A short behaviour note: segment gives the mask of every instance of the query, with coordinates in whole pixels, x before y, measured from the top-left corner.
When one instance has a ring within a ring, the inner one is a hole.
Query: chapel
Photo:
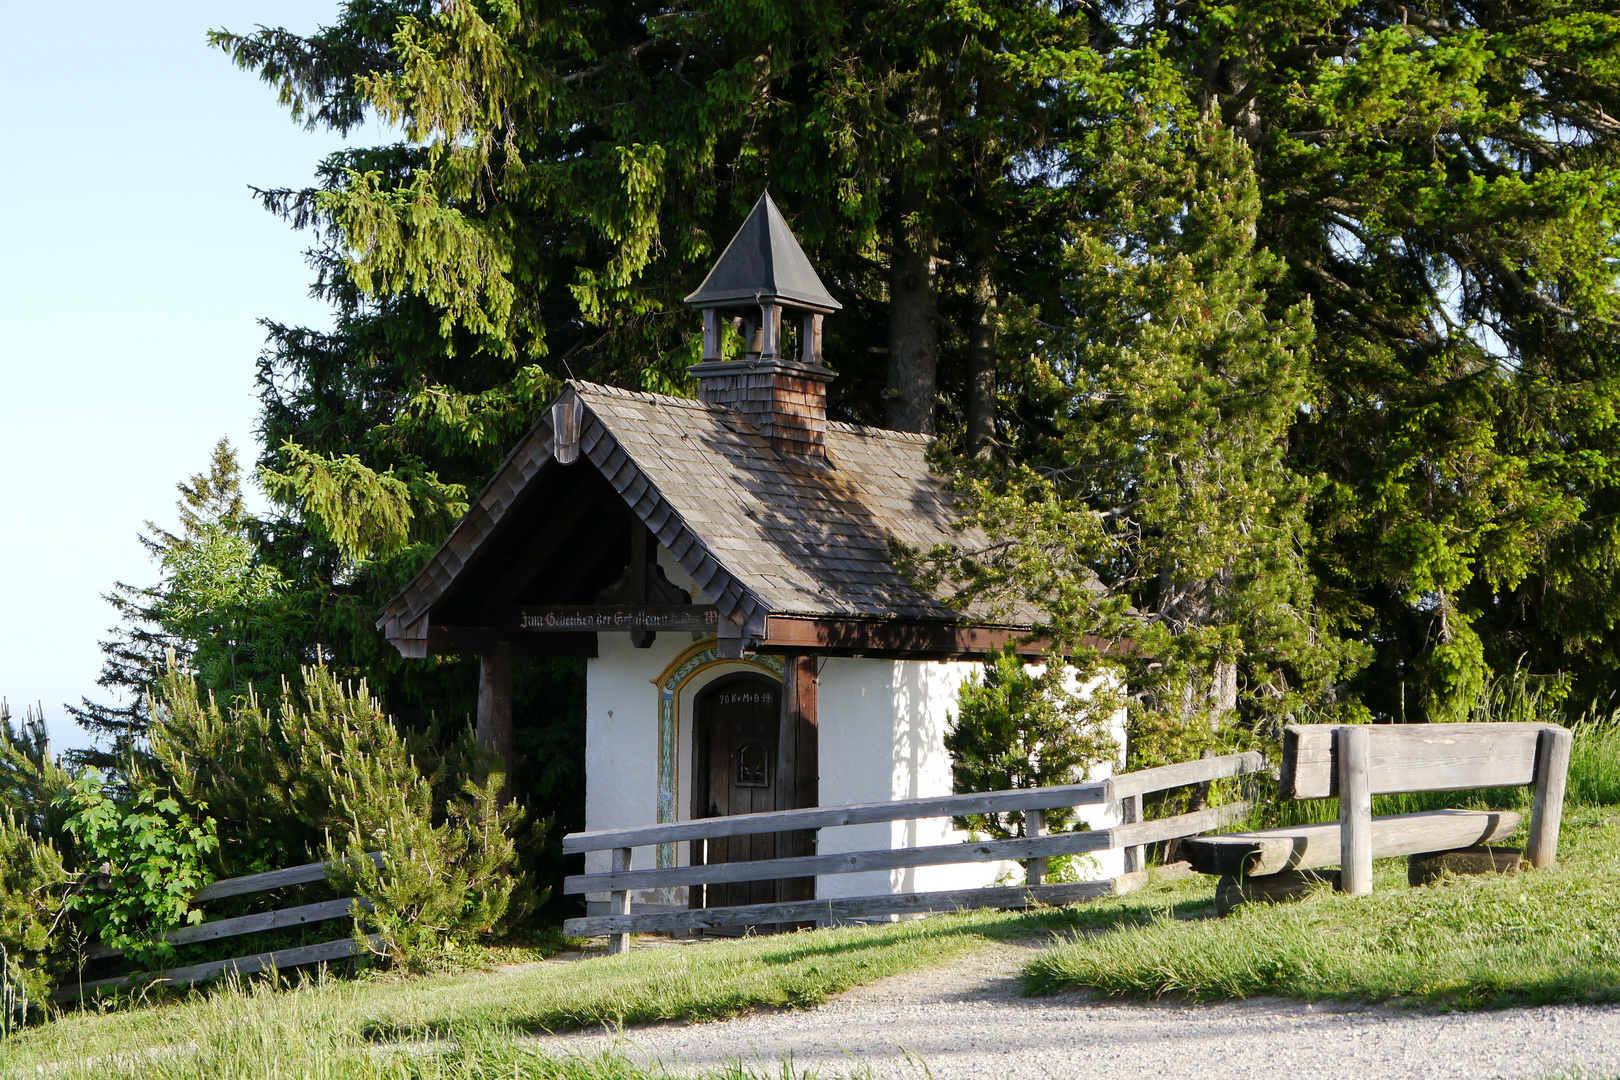
[[[378,625],[403,656],[480,655],[479,738],[511,762],[511,659],[515,654],[584,657],[587,670],[586,829],[596,831],[711,816],[949,794],[953,779],[943,738],[961,686],[987,654],[1026,636],[1034,619],[1024,612],[957,611],[914,587],[895,567],[890,545],[988,544],[984,535],[959,530],[944,479],[928,469],[926,436],[829,421],[826,388],[836,375],[822,354],[822,322],[839,310],[768,194],[759,201],[688,303],[702,318],[703,360],[691,368],[698,397],[689,399],[572,381],[511,454],[425,568],[379,613]],[[632,897],[636,911],[988,886],[1009,870],[1000,864],[972,864],[649,891]],[[942,843],[961,837],[949,819],[856,826],[636,849],[631,865],[643,868]],[[722,347],[726,325],[739,330],[742,349],[728,360]],[[1092,873],[1110,877],[1122,868],[1101,864]]]

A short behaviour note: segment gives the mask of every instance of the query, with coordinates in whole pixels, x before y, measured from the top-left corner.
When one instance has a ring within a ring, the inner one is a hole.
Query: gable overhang
[[[380,611],[375,624],[403,656],[490,654],[504,642],[518,655],[596,656],[597,632],[538,632],[522,628],[521,604],[602,604],[595,590],[603,566],[618,574],[622,560],[607,538],[621,545],[631,522],[639,522],[690,576],[719,617],[717,636],[723,653],[739,657],[744,650],[772,653],[933,660],[982,658],[1011,644],[1022,654],[1042,655],[1048,643],[1031,637],[1029,626],[955,617],[923,617],[921,612],[884,614],[772,609],[737,569],[718,556],[614,434],[611,423],[592,408],[592,396],[570,383],[478,494],[468,512],[415,577]],[[535,581],[572,581],[580,595],[536,600],[532,589]],[[566,552],[566,572],[556,572]]]
[[[571,383],[510,455],[474,501],[472,507],[413,580],[382,608],[375,624],[404,657],[492,651],[495,641],[511,640],[519,650],[559,655],[595,655],[595,634],[546,635],[545,643],[529,639],[514,627],[502,625],[460,625],[437,617],[436,607],[497,533],[531,484],[547,470],[594,468],[652,535],[690,575],[723,617],[718,636],[724,641],[757,643],[766,637],[768,611],[762,599],[714,555],[616,439]],[[557,461],[556,426],[564,422],[578,438],[562,448],[566,466]]]

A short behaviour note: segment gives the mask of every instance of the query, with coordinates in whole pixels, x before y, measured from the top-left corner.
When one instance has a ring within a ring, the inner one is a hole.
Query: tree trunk
[[[898,202],[891,260],[886,422],[891,429],[929,434],[934,433],[933,402],[935,394],[937,358],[937,293],[935,268],[937,243],[931,229],[907,223],[907,209],[920,203],[907,192]]]
[[[937,273],[939,240],[926,193],[913,177],[931,174],[939,138],[939,106],[926,91],[913,98],[907,109],[908,120],[926,147],[921,160],[901,164],[892,207],[886,424],[892,429],[930,434],[935,432],[933,409],[937,372]]]
[[[966,450],[971,457],[988,457],[996,441],[996,335],[995,316],[996,296],[988,236],[981,235],[980,241],[983,246],[975,259],[970,278],[970,323],[968,336],[969,380],[967,402]]]

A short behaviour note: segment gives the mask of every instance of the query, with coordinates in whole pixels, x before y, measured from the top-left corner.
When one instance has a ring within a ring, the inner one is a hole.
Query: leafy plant
[[[173,795],[148,783],[121,802],[110,796],[104,774],[90,766],[79,773],[61,797],[72,810],[65,827],[75,839],[82,864],[98,876],[91,886],[70,894],[67,906],[78,915],[82,928],[108,946],[122,950],[140,965],[156,966],[173,953],[173,947],[161,938],[165,930],[202,921],[202,912],[191,907],[191,896],[212,878],[205,858],[218,848],[214,819],[190,814]],[[206,804],[197,804],[197,815],[206,811]]]

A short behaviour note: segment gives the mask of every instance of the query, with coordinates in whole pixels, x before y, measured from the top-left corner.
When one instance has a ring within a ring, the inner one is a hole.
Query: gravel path
[[[581,1053],[616,1045],[634,1059],[689,1072],[740,1060],[760,1073],[779,1072],[782,1059],[823,1074],[943,1080],[999,1080],[1003,1078],[1086,1078],[1167,1080],[1225,1078],[1380,1080],[1384,1078],[1514,1078],[1571,1075],[1582,1068],[1620,1076],[1620,1006],[1545,1008],[1446,1014],[1378,1008],[1308,1005],[1277,999],[1211,1006],[1105,1004],[1077,995],[1030,999],[1021,996],[1015,976],[1028,950],[995,945],[937,969],[898,976],[851,991],[811,1011],[755,1014],[727,1022],[635,1028],[619,1034],[577,1033],[544,1040],[559,1051]]]

